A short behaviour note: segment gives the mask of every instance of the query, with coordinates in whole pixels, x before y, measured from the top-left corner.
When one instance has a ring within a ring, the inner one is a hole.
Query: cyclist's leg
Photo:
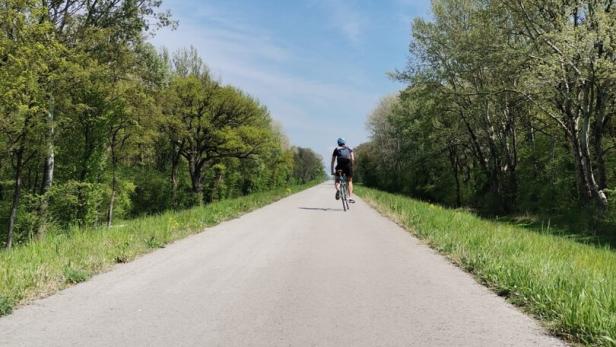
[[[336,191],[335,195],[335,199],[338,200],[340,199],[340,184],[341,186],[340,177],[340,172],[337,168],[336,170],[335,177],[335,187]]]
[[[353,187],[352,178],[350,177],[349,176],[347,184],[348,190],[348,202],[351,203],[355,203],[355,201],[352,197]]]
[[[348,198],[350,203],[354,203],[355,202],[352,198],[353,194],[353,174],[352,165],[350,162],[346,169],[347,182],[348,192]]]
[[[353,185],[352,181],[353,177],[353,172],[352,163],[349,161],[345,166],[343,169],[344,173],[345,174],[347,179],[348,193],[349,197],[353,196],[352,195],[353,189]]]
[[[339,191],[340,189],[340,180],[341,170],[338,165],[337,167],[336,165],[335,172],[335,187],[336,191]]]
[[[348,183],[349,197],[352,197],[353,193],[353,182],[352,177],[349,177],[348,179]]]

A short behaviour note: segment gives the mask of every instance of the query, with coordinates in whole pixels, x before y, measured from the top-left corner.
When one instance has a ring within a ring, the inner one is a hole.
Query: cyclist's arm
[[[353,166],[355,162],[355,159],[354,152],[351,152],[351,160]]]
[[[331,171],[330,171],[333,175],[334,171],[334,166],[336,158],[336,156],[334,155],[332,156],[331,165]]]

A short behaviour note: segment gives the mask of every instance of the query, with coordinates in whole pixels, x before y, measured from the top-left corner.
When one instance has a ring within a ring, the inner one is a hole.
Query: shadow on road
[[[304,207],[300,207],[298,208],[304,210],[317,211],[332,212],[343,211],[343,209],[341,208],[320,208]]]

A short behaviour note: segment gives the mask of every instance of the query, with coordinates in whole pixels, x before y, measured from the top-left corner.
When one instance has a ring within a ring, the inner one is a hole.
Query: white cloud
[[[282,72],[277,69],[278,63],[295,59],[290,52],[266,39],[255,37],[253,33],[243,33],[239,31],[217,28],[204,28],[188,25],[184,25],[180,31],[162,33],[154,39],[154,43],[174,50],[192,45],[197,48],[208,66],[224,80],[228,81],[239,78],[259,83],[262,87],[266,87],[268,92],[297,97],[308,96],[330,102],[353,102],[365,99],[369,95],[361,91],[354,90],[347,85],[340,85],[310,80]]]
[[[334,26],[338,29],[349,42],[356,46],[360,43],[365,20],[355,6],[352,1],[344,0],[323,0],[318,3],[326,10],[330,16],[330,20]]]
[[[296,51],[293,46],[288,47],[275,39],[266,31],[248,26],[238,18],[226,17],[222,11],[211,7],[191,12],[191,19],[180,18],[180,27],[175,31],[163,31],[152,40],[155,45],[166,46],[172,51],[192,45],[197,48],[213,73],[225,83],[233,84],[261,100],[270,110],[274,118],[281,122],[286,133],[294,144],[313,148],[326,158],[331,155],[330,146],[334,139],[343,135],[357,143],[365,140],[367,135],[363,126],[366,113],[378,101],[378,96],[357,87],[344,83],[310,79],[293,72],[292,67],[308,64],[322,67],[323,63],[318,56],[311,61]],[[359,40],[360,30],[359,23],[350,17],[338,17],[342,31],[350,41]],[[339,13],[345,12],[343,8],[338,8]],[[342,128],[346,134],[340,134]]]

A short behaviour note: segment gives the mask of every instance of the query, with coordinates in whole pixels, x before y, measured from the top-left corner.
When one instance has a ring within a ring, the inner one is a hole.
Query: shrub
[[[0,316],[11,314],[13,306],[9,299],[1,295],[0,296]]]
[[[136,189],[136,185],[132,181],[124,180],[118,180],[117,190],[115,196],[113,212],[114,212],[114,218],[125,218],[131,213],[133,204],[132,198],[134,193]],[[104,192],[104,206],[101,206],[106,214],[111,197],[111,187],[107,185]]]
[[[105,187],[100,184],[72,181],[69,181],[62,184],[53,186],[48,193],[49,201],[49,213],[52,219],[64,227],[71,225],[88,226],[96,225],[99,221],[104,209],[103,203],[105,198]]]
[[[47,222],[42,219],[40,208],[44,198],[44,195],[29,194],[23,194],[21,200],[16,221],[14,242],[20,243],[32,238],[32,236],[36,234],[41,224]]]
[[[66,267],[65,266],[64,273],[65,282],[69,284],[75,284],[83,282],[87,280],[89,276],[89,274],[85,271],[81,269],[77,269],[72,267],[70,265]]]
[[[133,216],[137,215],[158,213],[164,211],[172,206],[172,194],[169,182],[169,178],[161,175],[157,172],[140,172],[140,174],[135,176],[135,186],[130,195],[132,206],[131,213]]]

